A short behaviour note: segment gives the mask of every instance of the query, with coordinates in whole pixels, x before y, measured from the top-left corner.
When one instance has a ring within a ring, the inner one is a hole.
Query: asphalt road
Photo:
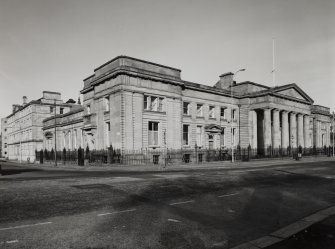
[[[39,170],[7,165],[3,166],[3,176],[0,176],[0,248],[181,248],[230,248],[242,243],[268,234],[315,212],[335,204],[335,163],[322,161],[317,163],[309,163],[230,170],[225,169],[215,170],[200,170],[189,172],[105,172],[101,171],[89,172]]]

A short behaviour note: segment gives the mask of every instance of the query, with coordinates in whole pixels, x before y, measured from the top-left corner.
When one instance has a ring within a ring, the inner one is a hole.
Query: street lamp
[[[232,159],[231,161],[233,164],[234,160],[234,135],[236,134],[233,134],[233,89],[232,89],[234,81],[234,76],[238,73],[242,71],[244,71],[247,69],[240,69],[236,71],[233,75],[233,77],[231,83],[231,103],[232,107],[231,112],[231,143],[232,155]]]

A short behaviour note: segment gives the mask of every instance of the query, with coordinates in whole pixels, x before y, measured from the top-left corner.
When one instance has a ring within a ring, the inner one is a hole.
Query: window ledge
[[[210,120],[216,120],[216,118],[214,117],[209,117]]]
[[[149,145],[148,148],[153,149],[158,149],[161,147],[158,145]]]
[[[146,110],[144,108],[144,112],[152,113],[165,114],[167,113],[164,111],[160,111]]]
[[[191,115],[189,114],[183,114],[184,117],[191,117]]]
[[[200,119],[204,119],[204,116],[198,116],[195,118]]]

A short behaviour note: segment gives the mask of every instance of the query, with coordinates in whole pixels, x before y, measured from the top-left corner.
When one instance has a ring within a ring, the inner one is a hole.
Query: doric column
[[[298,142],[298,146],[304,147],[304,135],[303,128],[304,130],[303,121],[303,116],[302,114],[298,114],[297,117],[297,128]]]
[[[271,109],[264,109],[264,142],[265,150],[268,146],[272,145],[272,140],[271,123]]]
[[[257,148],[257,114],[255,110],[250,110],[249,113],[249,143],[252,149],[253,148]]]
[[[252,114],[253,130],[252,128],[253,132],[252,130],[253,137],[253,141],[252,148],[257,148],[258,143],[257,138],[258,140],[257,129],[257,113],[254,109],[253,111]]]
[[[283,111],[282,114],[282,124],[281,143],[282,148],[286,148],[285,149],[289,146],[289,140],[290,142],[289,135],[289,128],[288,117],[288,113],[287,111]]]
[[[296,114],[292,112],[290,114],[290,145],[292,148],[296,148],[297,146],[297,129],[296,118]]]
[[[318,120],[316,120],[316,139],[315,143],[317,148],[320,148],[321,146],[321,128],[320,121]]]
[[[273,147],[275,148],[279,148],[281,145],[280,129],[280,125],[279,110],[275,109],[274,111],[273,109]]]
[[[307,148],[311,147],[310,134],[310,117],[307,115],[305,115],[304,118],[304,147]]]

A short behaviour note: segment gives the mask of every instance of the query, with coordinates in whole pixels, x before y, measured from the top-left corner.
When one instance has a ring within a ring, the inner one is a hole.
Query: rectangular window
[[[235,122],[236,118],[236,110],[234,109],[232,109],[232,120],[234,120]]]
[[[50,113],[53,113],[54,110],[52,106],[50,106]]]
[[[144,110],[155,111],[157,111],[162,112],[164,107],[163,102],[164,102],[164,98],[159,97],[149,96],[145,95],[144,98]]]
[[[220,110],[220,117],[224,119],[226,118],[226,110],[225,112],[226,108],[225,107],[221,107]]]
[[[221,147],[224,147],[226,145],[225,140],[225,128],[223,128],[220,135],[220,141]]]
[[[64,108],[60,108],[60,114],[63,114],[64,110]]]
[[[189,145],[189,125],[183,125],[183,145]]]
[[[209,106],[209,118],[215,118],[215,107],[213,106]]]
[[[87,114],[91,114],[91,112],[90,105],[87,105]]]
[[[155,122],[149,121],[148,126],[149,124],[148,131],[148,142],[149,146],[157,146],[158,144],[158,122]]]
[[[235,147],[236,137],[236,128],[233,128],[232,131],[232,143]]]
[[[105,97],[104,99],[105,105],[105,110],[106,112],[110,111],[110,102],[109,97]]]
[[[159,98],[155,97],[151,97],[151,110],[154,111],[158,111],[158,105],[159,107],[158,102]]]
[[[202,146],[202,141],[203,135],[202,130],[202,126],[197,126],[196,131],[197,142],[197,146]]]
[[[107,149],[110,145],[110,122],[106,122],[105,125],[106,123],[105,131],[106,145]]]
[[[190,110],[190,103],[188,102],[183,102],[183,114],[186,115],[190,115],[191,111]]]
[[[203,105],[201,104],[197,104],[197,117],[202,117],[203,115]]]

